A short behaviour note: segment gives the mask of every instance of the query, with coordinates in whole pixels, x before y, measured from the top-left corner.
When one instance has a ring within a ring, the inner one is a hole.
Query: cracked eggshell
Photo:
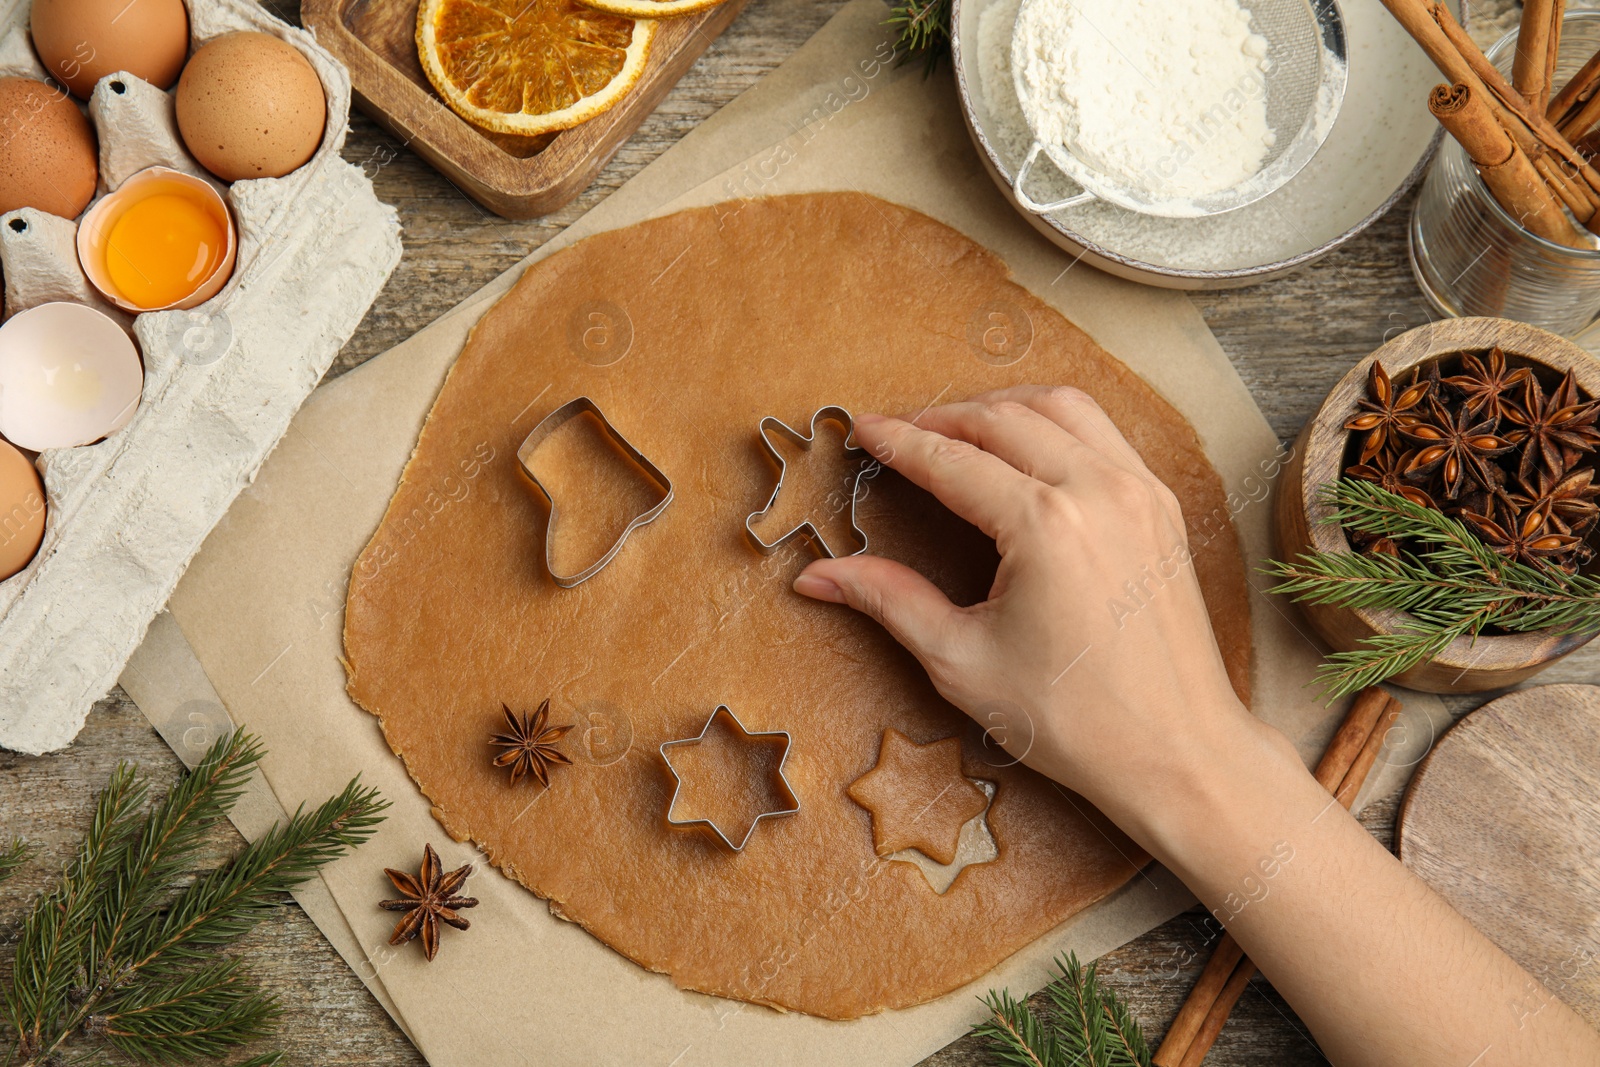
[[[47,303],[11,317],[0,329],[0,435],[17,446],[34,451],[73,447],[97,441],[124,427],[132,419],[143,391],[144,373],[138,352],[126,331],[107,315],[76,303]]]
[[[177,80],[189,50],[189,19],[182,0],[32,0],[31,31],[33,44],[46,68],[79,99],[87,100],[100,79],[118,71],[129,71],[165,90]]]

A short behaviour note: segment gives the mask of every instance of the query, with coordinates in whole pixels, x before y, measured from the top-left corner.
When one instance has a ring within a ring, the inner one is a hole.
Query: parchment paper
[[[978,983],[921,1007],[847,1023],[831,1022],[680,992],[663,976],[643,972],[576,927],[550,917],[543,904],[445,836],[369,716],[345,697],[340,639],[345,586],[352,562],[376,527],[442,379],[474,321],[521,273],[508,272],[416,337],[315,392],[258,478],[212,535],[169,605],[176,626],[160,625],[123,682],[137,702],[182,745],[187,697],[161,691],[168,672],[191,671],[194,656],[221,706],[268,743],[263,777],[283,808],[327,796],[358,771],[395,803],[373,842],[331,867],[302,903],[434,1064],[834,1064],[914,1062],[959,1036],[983,1014],[977,997],[988,987],[1032,990],[1047,980],[1049,960],[1070,948],[1086,959],[1101,955],[1186,908],[1193,900],[1165,871],[1152,867],[1122,891],[1009,959]],[[887,68],[882,4],[858,0],[768,80],[734,103],[529,259],[533,261],[589,233],[685,206],[725,202],[737,211],[737,197],[829,189],[866,191],[929,213],[1001,253],[1019,279],[1150,381],[1191,420],[1232,495],[1232,511],[1251,561],[1269,553],[1269,488],[1286,456],[1188,298],[1119,281],[1073,263],[1016,217],[984,175],[966,137],[950,81]],[[1277,603],[1254,597],[1255,710],[1292,736],[1308,759],[1321,751],[1339,715],[1306,688],[1318,654]],[[387,891],[381,868],[415,866],[423,840],[436,844],[446,865],[479,862],[467,890],[481,899],[469,934],[448,931],[439,959],[427,965],[414,945],[392,950],[385,943],[394,918],[375,906]],[[1407,698],[1429,727],[1444,714],[1432,698]],[[1371,796],[1398,782],[1403,760],[1369,785]],[[259,832],[265,803],[240,820],[245,833]]]

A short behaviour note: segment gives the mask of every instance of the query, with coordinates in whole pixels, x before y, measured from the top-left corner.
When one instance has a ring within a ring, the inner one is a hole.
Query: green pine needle
[[[973,1032],[989,1040],[997,1063],[1005,1067],[1150,1067],[1150,1054],[1136,1020],[1115,993],[1099,986],[1096,962],[1084,968],[1072,953],[1057,960],[1060,974],[1044,991],[1053,1008],[1050,1019],[1040,1018],[1026,1002],[1019,1002],[1006,991],[990,992],[985,1002],[991,1013],[990,1019],[975,1027]]]
[[[94,818],[77,856],[25,915],[8,986],[0,989],[0,1016],[12,1031],[6,1066],[31,1067],[56,1062],[69,1046],[88,1045],[80,1057],[98,1063],[108,1049],[144,1063],[222,1062],[230,1051],[270,1032],[279,1012],[275,999],[252,982],[239,961],[221,953],[252,929],[282,894],[369,837],[388,804],[356,781],[313,811],[300,810],[223,866],[174,891],[190,871],[210,828],[227,815],[263,754],[258,741],[241,732],[218,741],[197,767],[147,810],[148,788],[127,764],[118,767],[97,802]],[[273,1067],[280,1055],[272,1052],[242,1061],[239,1067]]]
[[[15,837],[7,844],[0,847],[0,883],[7,881],[26,863],[33,853],[33,847],[21,837]]]
[[[1457,639],[1473,640],[1489,627],[1506,632],[1548,631],[1557,634],[1600,630],[1600,581],[1585,575],[1569,575],[1553,566],[1524,564],[1500,555],[1456,519],[1360,480],[1342,479],[1323,488],[1323,500],[1332,510],[1330,521],[1359,532],[1391,538],[1408,547],[1399,556],[1306,552],[1291,562],[1269,561],[1262,570],[1284,581],[1272,590],[1303,602],[1363,609],[1389,609],[1409,613],[1411,619],[1396,633],[1368,638],[1355,650],[1331,654],[1316,679],[1334,699],[1395,676],[1438,656]]]
[[[894,0],[886,25],[899,27],[899,36],[896,45],[904,60],[914,56],[924,57],[926,75],[936,71],[949,47],[952,10],[952,0]]]

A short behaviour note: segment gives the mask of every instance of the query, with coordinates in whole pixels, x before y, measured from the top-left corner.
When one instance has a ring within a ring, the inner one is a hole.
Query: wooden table
[[[328,376],[336,376],[408,338],[589,210],[689,130],[779,64],[826,22],[843,0],[755,0],[615,157],[592,188],[558,214],[527,222],[506,222],[477,207],[365,117],[355,114],[344,155],[372,175],[379,198],[400,208],[405,259]],[[1405,252],[1409,199],[1340,251],[1286,279],[1243,290],[1196,295],[1197,305],[1280,438],[1290,439],[1347,367],[1395,334],[1435,317],[1413,282]],[[22,833],[40,849],[37,859],[0,896],[0,952],[9,957],[22,904],[66,861],[88,819],[92,798],[119,759],[134,759],[161,785],[175,776],[181,765],[119,689],[97,706],[74,746],[59,754],[34,759],[0,751],[0,838]],[[287,899],[245,944],[254,971],[285,1007],[278,1043],[291,1065],[420,1065],[425,1062],[297,906]],[[1102,958],[1099,970],[1109,985],[1128,998],[1155,1046],[1209,954],[1198,908]],[[1206,1062],[1217,1067],[1296,1067],[1325,1063],[1301,1021],[1258,975]],[[1475,3],[1475,35],[1491,42],[1516,18],[1510,0]],[[974,1067],[989,1062],[979,1042],[964,1038],[924,1061],[928,1067]],[[1370,806],[1362,820],[1385,845],[1390,841],[1397,799]],[[290,21],[298,21],[298,0],[268,0],[265,5]],[[217,858],[240,842],[230,828],[215,835]]]

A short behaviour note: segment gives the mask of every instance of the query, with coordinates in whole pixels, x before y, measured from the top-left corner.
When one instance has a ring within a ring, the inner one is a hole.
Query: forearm
[[[1130,832],[1189,885],[1308,1024],[1335,1064],[1461,1067],[1535,1063],[1554,1065],[1600,1063],[1600,1038],[1390,855],[1311,777],[1282,736],[1241,713],[1210,715],[1181,762],[1155,813],[1138,819]]]

